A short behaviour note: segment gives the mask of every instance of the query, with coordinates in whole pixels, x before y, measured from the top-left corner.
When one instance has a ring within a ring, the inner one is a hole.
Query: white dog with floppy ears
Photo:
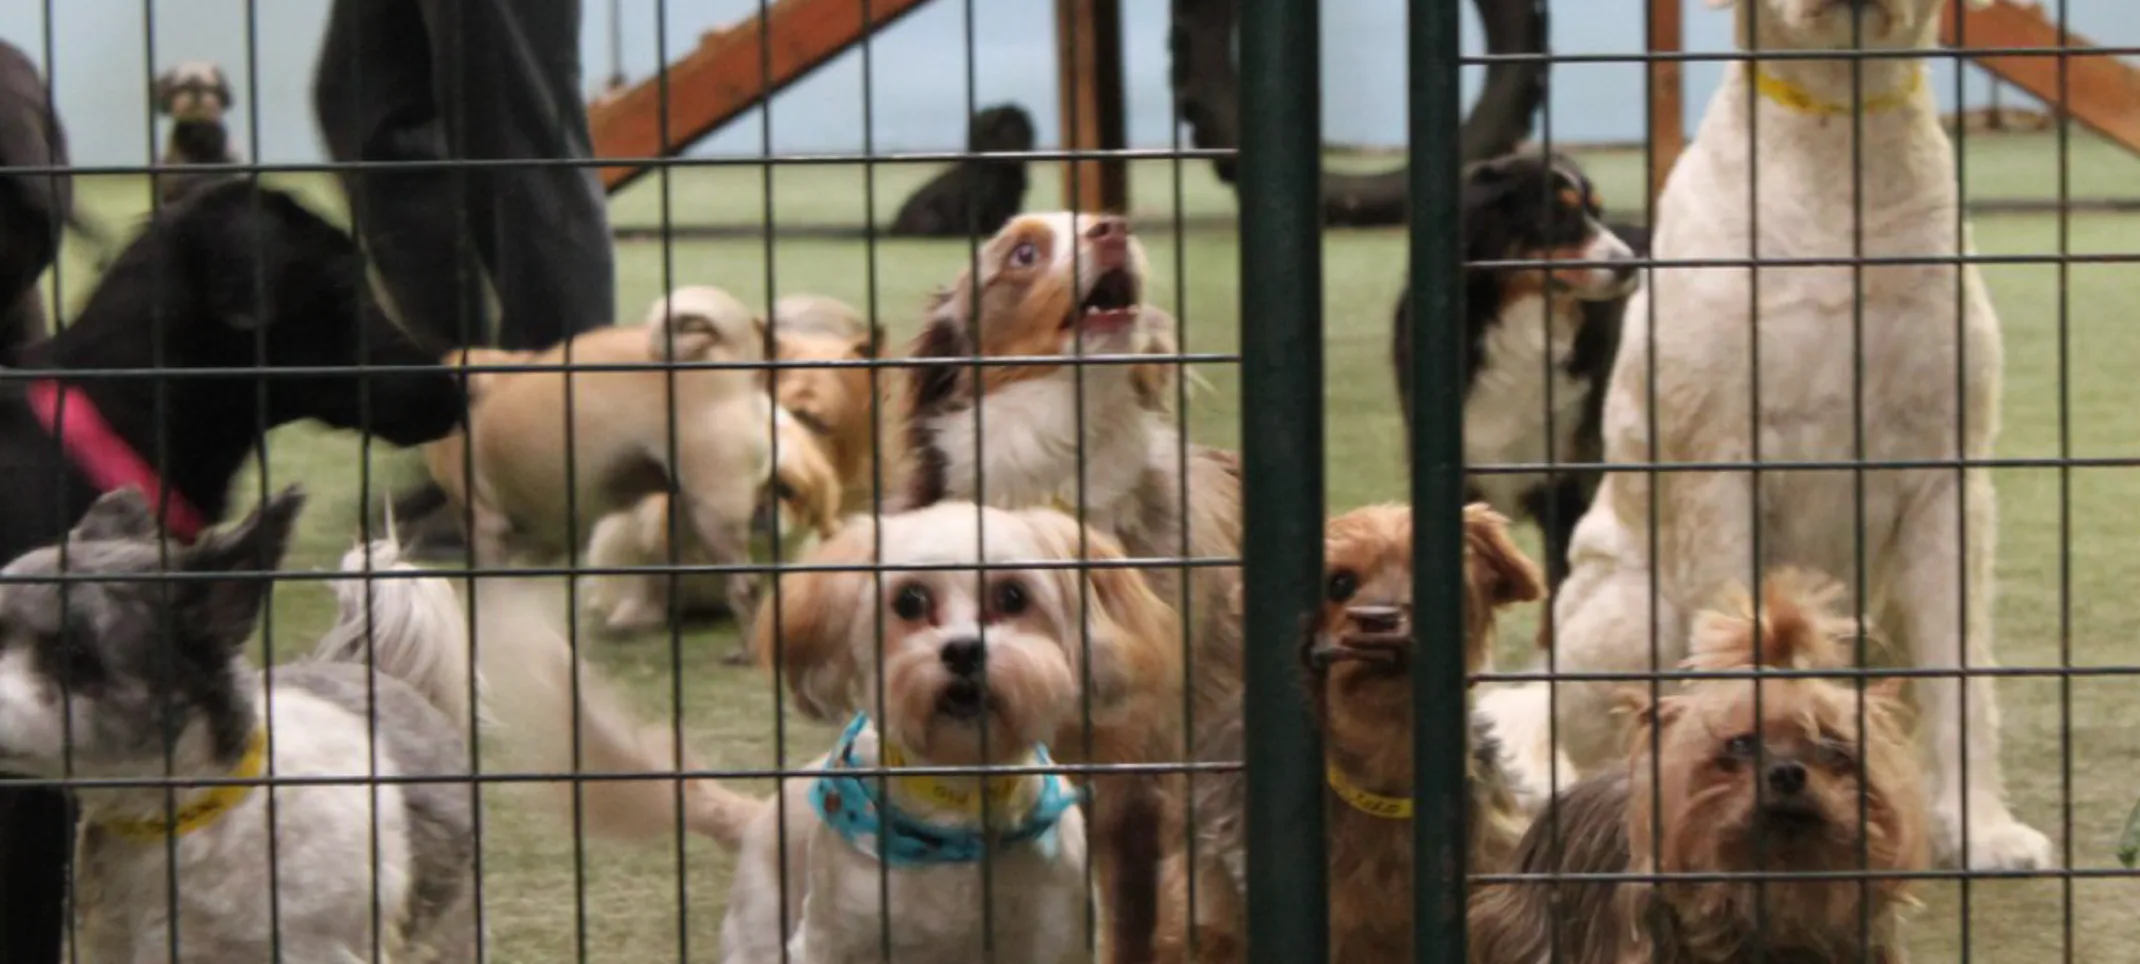
[[[1998,323],[1977,270],[1949,263],[1889,263],[1854,269],[1847,264],[1745,267],[1659,267],[1631,303],[1604,416],[1606,458],[1612,463],[1911,461],[1921,464],[1990,457],[1997,426],[2003,348]],[[1571,574],[1556,603],[1558,667],[1577,672],[1647,672],[1654,633],[1664,667],[1684,654],[1690,617],[1725,583],[1758,584],[1758,569],[1787,564],[1814,566],[1868,589],[1863,611],[1892,638],[1900,655],[1922,669],[1991,666],[1994,494],[1985,469],[1944,467],[1864,471],[1860,530],[1851,470],[1684,471],[1610,474],[1571,542]],[[1917,56],[1778,60],[1732,64],[1692,143],[1671,173],[1659,204],[1653,254],[1657,259],[1940,259],[1971,249],[1959,221],[1954,156]],[[2052,860],[2048,838],[2011,815],[2003,794],[1994,685],[1983,676],[1915,680],[1940,857],[1981,870],[2038,868]],[[1759,51],[1930,48],[1946,0],[1740,0],[1736,14],[1739,45]],[[1603,726],[1617,683],[1562,683],[1558,711],[1571,762],[1586,769],[1618,748]],[[1855,578],[1861,530],[1867,571]]]

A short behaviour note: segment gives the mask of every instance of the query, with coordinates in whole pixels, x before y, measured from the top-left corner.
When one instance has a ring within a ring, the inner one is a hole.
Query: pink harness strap
[[[56,380],[42,379],[27,385],[27,401],[46,433],[58,439],[70,460],[100,492],[108,492],[131,486],[142,492],[152,506],[162,507],[164,528],[181,542],[194,542],[206,525],[202,514],[180,493],[171,490],[167,498],[162,481],[152,467],[111,428],[94,405],[78,388],[67,395],[63,406],[62,388]]]

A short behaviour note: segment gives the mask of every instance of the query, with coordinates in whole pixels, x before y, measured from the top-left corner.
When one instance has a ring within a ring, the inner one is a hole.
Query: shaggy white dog
[[[1570,573],[1556,604],[1559,669],[1574,672],[1644,672],[1657,661],[1668,668],[1685,654],[1689,617],[1726,584],[1758,585],[1760,570],[1787,563],[1823,569],[1855,588],[1862,531],[1866,615],[1891,638],[1900,657],[1922,669],[1991,666],[1994,494],[1986,471],[1934,465],[1992,455],[2002,362],[2001,332],[1977,270],[1951,263],[1869,265],[1857,276],[1849,265],[1659,268],[1631,302],[1604,416],[1606,458],[1612,463],[1911,460],[1931,467],[1864,471],[1861,530],[1851,470],[1690,471],[1611,474],[1573,536]],[[1733,64],[1659,201],[1653,255],[1667,259],[1939,258],[1970,249],[1960,230],[1953,157],[1918,57],[1877,59],[1789,59]],[[1915,680],[1938,848],[1944,861],[1984,869],[2038,868],[2052,860],[2047,837],[2014,819],[2003,797],[1994,684],[1983,677]],[[1736,14],[1741,47],[1760,50],[1923,49],[1935,43],[1942,0],[1744,0]],[[1558,731],[1575,766],[1584,770],[1622,749],[1606,720],[1619,683],[1560,683]],[[1543,777],[1544,755],[1532,756],[1532,776]]]

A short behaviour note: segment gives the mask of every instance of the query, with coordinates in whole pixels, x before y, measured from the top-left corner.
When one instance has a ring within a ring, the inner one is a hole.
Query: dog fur
[[[1382,503],[1333,517],[1326,529],[1325,605],[1303,648],[1303,675],[1316,708],[1328,764],[1347,776],[1351,785],[1409,802],[1413,783],[1411,727],[1412,510],[1408,506]],[[1412,822],[1350,807],[1334,787],[1326,809],[1332,933],[1329,960],[1407,962],[1411,955]],[[1245,879],[1244,788],[1240,780],[1200,778],[1196,810],[1200,823],[1215,817],[1223,823],[1203,840],[1221,851],[1199,854],[1199,867],[1191,868],[1186,852],[1169,857],[1165,878],[1159,959],[1213,964],[1246,960],[1246,920],[1238,880]],[[1489,668],[1498,611],[1545,595],[1544,577],[1508,536],[1507,520],[1482,502],[1465,508],[1466,664],[1472,674]],[[1478,872],[1498,871],[1513,851],[1524,824],[1502,765],[1500,742],[1483,720],[1475,720],[1469,784],[1472,798],[1471,867]],[[1236,715],[1207,730],[1204,756],[1239,760],[1245,750],[1242,718]],[[1196,877],[1195,908],[1190,907],[1191,876]]]
[[[471,687],[467,645],[450,586],[400,581],[383,586],[370,608],[348,596],[325,656],[277,668],[272,683],[247,665],[242,653],[266,601],[268,583],[253,574],[278,568],[303,499],[293,489],[273,497],[235,527],[169,553],[170,570],[209,578],[168,585],[151,581],[165,569],[161,531],[145,497],[129,488],[100,498],[61,546],[33,550],[5,567],[15,582],[0,590],[0,629],[9,641],[0,660],[0,762],[50,778],[175,779],[175,799],[161,786],[79,788],[82,816],[74,883],[74,952],[84,961],[264,962],[283,959],[475,962],[473,815],[468,790],[443,782],[465,775]],[[185,789],[187,778],[225,778],[265,732],[275,778],[346,778],[349,782],[282,786],[270,793],[255,789],[200,827],[172,836],[170,810],[204,791]],[[442,782],[366,784],[365,776],[440,776]],[[64,585],[35,579],[63,572],[111,578]],[[369,647],[346,645],[355,636],[369,636]],[[391,543],[375,548],[392,565]],[[344,565],[365,561],[361,547]]]
[[[521,557],[556,558],[584,542],[599,519],[671,489],[683,495],[692,533],[708,558],[726,566],[748,564],[750,518],[773,474],[771,447],[775,418],[761,368],[694,368],[581,371],[492,371],[471,375],[470,390],[476,399],[467,438],[447,438],[425,449],[430,473],[455,503],[472,512],[474,555],[486,566]],[[482,365],[613,365],[669,361],[751,363],[764,361],[765,326],[742,303],[716,288],[682,288],[653,304],[645,326],[598,328],[550,350],[528,354],[476,348],[454,356]],[[742,621],[750,619],[755,580],[745,572],[725,576],[728,607]]]
[[[1755,960],[1835,964],[1863,961],[1902,964],[1907,953],[1898,935],[1902,914],[1912,903],[1908,874],[1928,863],[1923,792],[1896,679],[1866,687],[1815,677],[1701,679],[1651,705],[1647,696],[1628,690],[1635,726],[1624,761],[1601,769],[1560,796],[1523,837],[1513,872],[1720,875],[1868,871],[1871,880],[1800,879],[1505,883],[1476,890],[1468,910],[1473,964],[1534,964],[1554,954],[1572,964],[1727,964]],[[1837,582],[1807,572],[1784,570],[1770,576],[1759,613],[1742,590],[1696,620],[1689,670],[1832,669],[1848,665],[1842,642],[1856,637],[1857,622],[1837,610],[1848,595]]]
[[[985,599],[976,598],[981,576],[956,569],[960,564],[1051,563],[1124,558],[1112,540],[1050,510],[1007,511],[945,502],[916,512],[854,521],[808,561],[825,566],[880,564],[888,568],[881,595],[876,574],[848,568],[784,574],[779,608],[762,612],[752,637],[754,653],[784,676],[799,711],[819,719],[841,719],[866,709],[874,723],[858,746],[858,761],[874,759],[875,733],[886,733],[923,766],[1011,765],[1045,742],[1066,762],[1081,762],[1086,706],[1095,738],[1143,741],[1164,708],[1151,702],[1147,678],[1179,681],[1178,643],[1171,614],[1134,572],[1123,568],[991,570]],[[1023,961],[1080,960],[1086,891],[1082,821],[1075,809],[1064,816],[1060,852],[1051,857],[1030,847],[1007,845],[992,856],[993,896],[970,864],[903,867],[889,871],[890,907],[879,909],[880,864],[833,833],[811,811],[808,780],[788,781],[776,799],[752,799],[710,779],[685,782],[680,813],[671,782],[600,781],[583,784],[578,795],[585,825],[600,831],[648,837],[683,827],[740,852],[720,958],[733,964],[790,958],[808,964],[875,961],[886,913],[901,952],[944,961],[982,961],[979,907],[993,900],[996,956]],[[662,772],[699,765],[673,745],[670,727],[635,723],[588,669],[576,669],[567,643],[520,584],[478,588],[478,623],[488,635],[479,657],[509,743],[541,770],[570,769],[575,742],[583,772]],[[956,667],[950,649],[977,646],[985,653],[978,677]],[[936,823],[951,816],[916,800],[895,796],[901,808]],[[801,912],[791,931],[780,918],[783,901]],[[577,672],[580,707],[569,707]],[[789,828],[783,866],[782,822]]]
[[[903,371],[900,393],[886,409],[899,421],[882,436],[898,445],[887,473],[899,480],[893,504],[913,507],[953,498],[1012,508],[1055,504],[1081,513],[1086,525],[1117,538],[1133,558],[1239,559],[1239,462],[1229,453],[1183,442],[1170,417],[1171,363],[970,365],[966,359],[1142,354],[1172,348],[1171,318],[1142,305],[1147,261],[1125,218],[1059,212],[1017,216],[978,250],[975,263],[941,294],[906,359],[930,363]],[[1158,908],[1158,865],[1166,847],[1186,836],[1174,778],[1153,777],[1096,798],[1092,815],[1094,855],[1112,923],[1107,944],[1116,961],[1149,961]],[[1240,712],[1240,618],[1230,605],[1239,576],[1235,566],[1152,566],[1141,569],[1159,597],[1181,612],[1195,673],[1189,684],[1195,719],[1212,722]],[[1139,739],[1104,743],[1095,748],[1094,763],[1143,763],[1182,759],[1178,724],[1155,724]],[[1183,694],[1155,692],[1149,695],[1174,720]]]
[[[964,158],[917,190],[901,207],[888,233],[897,236],[951,237],[986,236],[994,233],[1020,212],[1028,187],[1027,161],[1021,159]],[[1035,127],[1029,114],[1014,104],[1002,104],[977,112],[970,123],[968,152],[1029,152],[1035,147]]]
[[[166,167],[236,164],[241,159],[224,123],[227,113],[236,106],[236,96],[227,76],[219,65],[205,61],[188,61],[177,64],[157,77],[153,97],[157,113],[172,118],[172,125],[159,163]],[[166,205],[207,183],[234,176],[223,172],[180,172],[162,172],[155,177],[159,199]]]
[[[1640,281],[1631,260],[1645,253],[1647,231],[1605,222],[1596,189],[1579,166],[1563,155],[1522,152],[1472,165],[1464,172],[1460,197],[1465,262],[1570,260],[1596,263],[1587,267],[1507,269],[1466,267],[1463,340],[1465,463],[1470,466],[1600,462],[1600,419],[1627,298]],[[1488,502],[1506,516],[1535,522],[1543,532],[1548,580],[1556,586],[1565,575],[1568,539],[1602,479],[1597,469],[1573,469],[1550,473],[1474,473],[1467,478],[1468,499]],[[1397,303],[1392,352],[1402,410],[1409,428],[1412,411],[1412,338],[1408,290]]]
[[[1997,429],[2003,344],[1993,306],[1975,266],[1929,264],[1763,267],[1756,291],[1747,269],[1659,267],[1631,303],[1604,415],[1609,462],[1988,459]],[[1689,613],[1723,584],[1753,582],[1752,566],[1808,565],[1870,589],[1862,609],[1892,634],[1909,665],[1929,670],[1992,667],[1995,501],[1988,469],[1766,472],[1729,471],[1610,474],[1574,535],[1570,576],[1557,597],[1557,666],[1570,672],[1641,672],[1649,666],[1653,631],[1667,660],[1684,651]],[[1796,59],[1762,62],[1760,72],[1847,112],[1856,80],[1868,105],[1884,96],[1891,105],[1852,120],[1754,99],[1752,66],[1732,63],[1691,145],[1675,165],[1659,202],[1656,257],[1946,257],[1971,250],[1961,236],[1951,148],[1915,57],[1876,60]],[[1939,856],[1949,865],[2012,870],[2048,866],[2054,858],[2047,837],[2014,817],[2005,800],[1994,679],[1929,677],[1918,688]],[[1936,44],[1942,0],[1881,0],[1853,6],[1814,0],[1743,0],[1737,9],[1741,44],[1756,30],[1762,49],[1848,49],[1858,28],[1867,47],[1917,51]],[[1561,683],[1557,708],[1570,760],[1594,767],[1612,754],[1594,722],[1615,698],[1615,684]],[[1856,484],[1862,478],[1866,573],[1857,573]],[[1756,349],[1761,366],[1759,410],[1750,395]],[[1759,152],[1758,198],[1748,197],[1750,165]],[[1852,165],[1862,158],[1861,194],[1850,190]],[[1862,282],[1862,339],[1851,321]],[[1747,312],[1759,298],[1759,345]]]
[[[77,213],[73,201],[73,178],[62,174],[14,172],[7,168],[65,168],[70,162],[64,129],[47,95],[46,82],[28,56],[19,48],[0,39],[0,365],[18,366],[20,347],[48,336],[45,297],[37,283],[58,258],[64,228],[105,249],[111,245],[108,236]]]

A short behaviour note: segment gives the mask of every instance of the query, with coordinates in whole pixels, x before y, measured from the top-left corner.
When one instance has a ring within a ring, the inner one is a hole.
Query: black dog
[[[1617,351],[1623,310],[1640,279],[1631,260],[1647,255],[1646,229],[1606,225],[1592,184],[1575,164],[1563,156],[1521,153],[1475,164],[1464,172],[1460,201],[1464,262],[1464,454],[1466,466],[1602,461],[1601,417],[1604,394]],[[1556,587],[1566,572],[1568,540],[1603,476],[1594,468],[1540,473],[1474,472],[1467,481],[1467,500],[1486,500],[1507,516],[1536,520],[1545,535],[1549,582]],[[1408,430],[1412,413],[1412,338],[1408,291],[1397,306],[1393,350],[1400,398]],[[1593,267],[1491,269],[1468,266],[1476,262],[1550,259],[1615,264]]]
[[[190,61],[179,64],[157,77],[153,99],[158,112],[174,119],[160,163],[168,167],[237,163],[224,119],[227,112],[235,106],[235,94],[224,71],[215,64],[203,61]],[[233,176],[227,172],[167,172],[156,176],[159,200],[167,204],[208,183]]]
[[[233,478],[268,427],[309,419],[409,446],[441,438],[458,427],[467,403],[456,374],[436,362],[441,353],[413,341],[370,298],[363,258],[354,240],[285,194],[234,181],[208,186],[159,213],[105,274],[77,319],[52,339],[27,349],[23,367],[43,372],[0,382],[0,472],[10,496],[0,507],[0,559],[57,541],[113,481],[111,467],[131,453],[155,472],[140,488],[166,492],[163,516],[174,537],[224,517]],[[59,959],[68,861],[74,839],[66,795],[41,788],[0,790],[0,964],[55,964]],[[360,364],[399,367],[394,373],[346,371]],[[118,371],[168,369],[152,379]]]
[[[1020,212],[1028,186],[1027,163],[1019,159],[968,159],[962,160],[917,190],[903,205],[888,232],[894,235],[936,237],[989,237]],[[1035,128],[1029,115],[1016,105],[1003,105],[982,110],[971,119],[968,152],[1021,152],[1033,150],[1036,141]]]
[[[0,365],[15,366],[19,347],[45,336],[49,327],[37,281],[58,257],[62,228],[71,228],[98,245],[106,243],[102,233],[76,216],[71,177],[36,169],[66,167],[70,163],[64,132],[48,99],[46,86],[34,63],[17,47],[0,40]]]

